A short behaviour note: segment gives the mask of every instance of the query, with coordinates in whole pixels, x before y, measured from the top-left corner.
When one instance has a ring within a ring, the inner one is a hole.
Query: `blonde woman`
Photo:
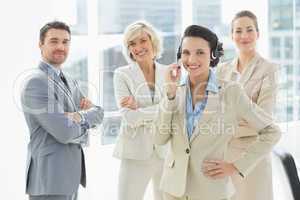
[[[129,65],[116,69],[114,76],[114,86],[115,96],[122,118],[120,132],[113,155],[121,160],[119,175],[118,196],[118,200],[142,200],[148,183],[152,180],[153,186],[154,200],[162,200],[162,195],[159,186],[163,162],[163,151],[162,147],[154,145],[154,137],[153,121],[155,118],[161,96],[160,86],[162,86],[164,81],[163,75],[165,72],[166,67],[155,60],[162,54],[162,42],[154,28],[149,23],[138,21],[128,26],[124,33],[123,49]]]
[[[231,31],[232,39],[236,46],[238,51],[237,57],[231,61],[218,66],[217,74],[220,79],[236,81],[242,85],[249,98],[266,112],[272,115],[274,110],[278,83],[276,78],[277,74],[277,66],[264,58],[256,51],[256,44],[260,33],[256,16],[250,11],[245,10],[237,13],[233,19],[231,25]],[[247,177],[244,177],[233,175],[233,181],[237,191],[233,199],[238,200],[273,200],[272,181],[272,172],[270,155],[268,154],[258,162],[249,173]],[[238,159],[245,153],[247,148],[253,144],[257,140],[259,133],[244,121],[240,121],[237,133],[234,138],[230,141],[228,148],[228,158],[232,161]]]
[[[253,166],[269,153],[272,148],[279,140],[281,133],[279,129],[274,123],[271,117],[250,101],[241,88],[239,84],[232,82],[217,79],[211,68],[216,66],[223,51],[222,46],[215,34],[207,28],[196,25],[192,25],[186,28],[178,53],[183,66],[188,72],[188,76],[184,84],[177,86],[178,81],[181,75],[181,70],[177,64],[169,66],[165,79],[167,84],[164,97],[161,102],[157,124],[156,143],[163,144],[170,142],[170,147],[165,159],[161,183],[161,187],[164,192],[165,200],[219,200],[230,199],[234,193],[234,188],[230,177],[234,175],[246,177]],[[247,148],[244,155],[234,161],[227,160],[226,155],[228,142],[236,134],[237,122],[241,119],[247,121],[259,134],[255,143]]]

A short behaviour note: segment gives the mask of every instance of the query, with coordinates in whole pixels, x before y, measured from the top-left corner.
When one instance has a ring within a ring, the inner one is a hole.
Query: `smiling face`
[[[255,51],[256,46],[256,42],[259,36],[259,33],[256,28],[254,22],[251,18],[247,17],[242,17],[235,19],[233,23],[232,24],[232,39],[239,50],[239,51],[244,53],[251,52]]]
[[[149,62],[149,61],[154,59],[155,56],[154,53],[152,42],[150,37],[147,33],[143,32],[142,32],[137,35],[131,40],[129,40],[128,45],[128,49],[132,57],[136,62],[140,63],[145,62]]]
[[[209,72],[210,60],[210,55],[211,49],[209,45],[208,41],[205,40],[199,37],[185,37],[182,42],[182,46],[181,59],[183,65],[188,72],[191,80],[195,80],[200,77],[201,80],[207,76],[208,76]]]
[[[57,66],[61,65],[65,61],[67,57],[69,52],[70,38],[70,34],[65,30],[51,28],[53,29],[49,29],[45,36],[44,41],[39,42],[39,45],[43,59],[50,64]]]

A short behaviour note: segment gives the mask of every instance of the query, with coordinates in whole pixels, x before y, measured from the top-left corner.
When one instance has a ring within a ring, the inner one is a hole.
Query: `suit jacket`
[[[272,115],[275,107],[278,84],[277,77],[278,71],[278,67],[277,65],[266,60],[257,53],[242,73],[239,79],[237,79],[238,72],[237,71],[237,66],[238,58],[236,58],[232,61],[221,64],[217,67],[217,76],[221,79],[229,81],[232,80],[240,83],[249,98],[266,112]],[[272,176],[272,169],[270,156],[267,156],[257,164],[246,179],[242,179],[236,175],[232,176],[234,184],[238,189],[236,196],[237,199],[250,200],[262,199],[267,200],[273,199]],[[241,120],[237,129],[237,134],[231,140],[229,144],[226,156],[228,160],[233,162],[241,157],[248,147],[254,142],[255,142],[258,136],[258,132],[254,129],[245,121]]]
[[[77,190],[80,182],[84,187],[86,184],[84,156],[80,143],[84,143],[87,138],[87,131],[88,127],[76,123],[64,115],[65,112],[77,112],[80,108],[80,100],[84,97],[80,91],[77,82],[66,76],[70,92],[54,71],[45,63],[41,62],[37,70],[31,74],[23,89],[21,100],[25,117],[30,133],[30,141],[28,145],[28,154],[26,174],[26,193],[33,195],[67,195],[74,194]],[[95,106],[86,111],[80,111],[86,120],[89,127],[93,127],[101,123],[103,116],[103,111],[99,106]]]
[[[220,90],[217,94],[209,93],[206,106],[203,114],[193,132],[192,138],[188,139],[186,127],[186,113],[185,109],[186,101],[186,86],[184,85],[178,88],[177,94],[175,100],[168,100],[166,96],[161,103],[157,124],[158,130],[155,136],[155,140],[157,144],[163,144],[170,141],[170,147],[166,157],[161,185],[163,191],[179,197],[185,195],[196,198],[211,199],[226,199],[233,195],[234,189],[230,177],[214,180],[203,175],[201,168],[204,159],[226,159],[225,155],[229,141],[234,135],[240,118],[245,119],[260,135],[256,143],[249,147],[243,157],[233,163],[242,175],[246,176],[253,166],[266,154],[270,151],[273,146],[280,138],[280,130],[273,122],[272,118],[256,106],[251,103],[238,84],[219,80]]]
[[[266,112],[273,116],[273,113],[276,101],[276,97],[278,88],[278,66],[275,64],[268,61],[263,58],[257,53],[245,69],[245,71],[241,74],[240,79],[237,79],[237,75],[236,71],[238,59],[236,58],[232,61],[224,63],[218,66],[216,73],[218,78],[228,81],[235,81],[241,84],[244,90],[249,98]],[[243,120],[238,123],[239,125],[238,130],[235,138],[247,137],[252,136],[257,136],[258,133],[253,129]]]
[[[145,79],[142,71],[136,62],[132,64],[116,69],[114,76],[114,89],[116,101],[120,111],[122,118],[120,133],[117,140],[114,151],[114,156],[121,159],[125,159],[146,160],[150,158],[154,150],[158,151],[158,156],[163,157],[164,152],[163,147],[154,146],[154,137],[153,139],[155,128],[153,122],[157,115],[158,109],[158,104],[161,98],[162,92],[161,90],[164,82],[164,75],[167,67],[158,63],[155,63],[155,92],[153,101],[152,102],[150,91]],[[133,96],[138,103],[139,107],[137,110],[133,110],[126,108],[122,108],[119,103],[122,98],[130,95]]]

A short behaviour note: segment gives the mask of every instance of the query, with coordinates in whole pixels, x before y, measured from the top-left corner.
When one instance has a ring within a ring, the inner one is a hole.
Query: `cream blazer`
[[[123,159],[145,160],[149,159],[154,151],[158,152],[159,157],[164,158],[164,147],[154,146],[154,137],[155,127],[153,122],[157,116],[159,104],[162,94],[161,89],[164,83],[164,76],[167,66],[155,62],[155,92],[153,102],[152,100],[150,90],[147,84],[142,71],[136,62],[126,66],[117,68],[114,73],[114,91],[117,104],[122,118],[119,136],[118,136],[113,155],[118,158]],[[138,110],[133,110],[126,108],[122,108],[120,105],[121,98],[133,95],[139,106]]]
[[[272,118],[249,100],[247,96],[243,91],[239,84],[219,80],[220,90],[218,94],[209,93],[207,103],[203,114],[193,132],[192,138],[188,139],[186,127],[186,111],[185,107],[186,103],[186,86],[184,85],[178,88],[177,94],[175,100],[170,101],[165,96],[160,105],[159,115],[157,125],[158,130],[155,136],[155,142],[158,144],[164,144],[170,141],[170,147],[166,156],[161,184],[162,190],[174,196],[180,197],[184,195],[196,198],[207,199],[223,199],[230,198],[234,192],[234,187],[229,177],[222,179],[214,180],[205,176],[201,171],[203,160],[208,159],[226,159],[225,155],[228,143],[236,133],[238,122],[241,118],[245,119],[253,129],[260,134],[257,141],[250,147],[242,157],[234,162],[234,164],[242,175],[246,176],[253,166],[265,155],[270,152],[272,148],[277,142],[281,135],[280,129],[274,123]]]
[[[267,61],[258,54],[256,54],[240,76],[237,70],[237,65],[238,59],[236,58],[232,61],[221,64],[217,67],[217,76],[222,79],[229,81],[230,80],[238,82],[241,84],[248,97],[261,108],[272,116],[275,107],[277,91],[278,89],[278,66],[275,64]],[[272,176],[272,169],[270,156],[267,156],[257,164],[246,179],[242,179],[239,175],[235,175],[232,177],[235,186],[238,190],[235,196],[236,199],[251,200],[256,200],[260,199],[269,200],[273,199]],[[231,140],[229,144],[226,157],[227,157],[229,161],[233,162],[241,156],[253,142],[255,142],[258,136],[258,132],[254,129],[245,121],[241,120],[237,129],[237,134]]]
[[[238,60],[236,57],[233,61],[222,64],[217,67],[216,74],[218,78],[228,81],[235,81],[240,83],[249,98],[266,112],[273,116],[273,111],[275,106],[276,98],[278,87],[278,66],[275,64],[268,61],[263,58],[257,53],[254,57],[241,75],[238,81],[237,74],[237,64]],[[240,121],[237,134],[234,136],[237,138],[242,137],[257,136],[258,133],[253,129],[244,121]]]

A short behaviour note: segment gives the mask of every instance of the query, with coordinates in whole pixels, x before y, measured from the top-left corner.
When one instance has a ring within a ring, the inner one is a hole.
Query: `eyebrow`
[[[60,39],[55,37],[54,38],[50,38],[49,40],[54,41],[56,41]],[[66,39],[68,38],[64,39],[62,40],[64,41],[70,41],[70,39]]]
[[[203,51],[207,50],[203,48],[199,48],[194,50],[197,52],[198,51]],[[184,51],[194,51],[192,50],[186,49],[182,49],[182,53]]]
[[[248,29],[249,28],[253,28],[253,26],[252,25],[245,27]],[[242,27],[238,27],[235,29],[242,29]]]

